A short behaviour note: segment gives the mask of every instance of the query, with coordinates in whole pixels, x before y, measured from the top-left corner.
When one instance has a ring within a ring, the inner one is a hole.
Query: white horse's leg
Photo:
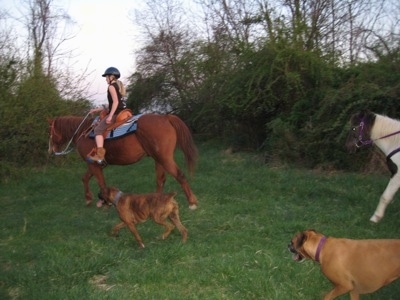
[[[370,221],[377,223],[378,222],[383,218],[387,205],[390,204],[395,194],[399,188],[400,186],[400,174],[396,173],[390,180],[385,190],[381,196],[380,199],[379,203],[374,214],[370,219]]]

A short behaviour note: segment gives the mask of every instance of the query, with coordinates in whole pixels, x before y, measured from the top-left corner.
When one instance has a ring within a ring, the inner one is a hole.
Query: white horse
[[[375,144],[385,155],[388,167],[392,175],[390,180],[385,190],[381,196],[377,207],[370,221],[377,223],[383,218],[386,208],[391,202],[393,198],[400,186],[400,175],[399,171],[400,161],[400,121],[386,116],[377,114],[367,110],[356,113],[353,115],[350,121],[351,131],[347,139],[346,144],[347,149],[351,152],[355,152],[363,146]]]

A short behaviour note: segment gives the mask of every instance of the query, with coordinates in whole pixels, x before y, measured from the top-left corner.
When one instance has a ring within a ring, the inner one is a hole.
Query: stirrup
[[[86,161],[90,163],[96,163],[102,166],[106,166],[107,164],[106,160],[105,159],[101,160],[101,159],[96,160],[91,158],[92,157],[86,157]]]

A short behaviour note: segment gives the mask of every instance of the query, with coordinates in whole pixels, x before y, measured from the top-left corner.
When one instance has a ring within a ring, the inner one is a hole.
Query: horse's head
[[[61,133],[57,132],[56,127],[56,123],[57,119],[48,119],[49,129],[49,145],[48,152],[49,154],[53,154],[59,152],[61,148],[66,142]]]
[[[372,144],[371,135],[371,130],[375,120],[375,114],[367,110],[363,110],[353,115],[350,120],[350,131],[346,140],[346,148],[350,153],[354,153],[363,146]]]

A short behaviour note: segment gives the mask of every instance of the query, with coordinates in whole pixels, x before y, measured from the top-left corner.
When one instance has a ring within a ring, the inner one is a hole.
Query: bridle
[[[364,121],[361,121],[359,125],[352,128],[354,129],[351,130],[355,131],[358,128],[360,128],[358,138],[355,144],[356,148],[360,148],[367,145],[373,144],[373,140],[371,139],[367,140],[363,140],[363,133],[365,124]]]
[[[353,127],[353,131],[357,130],[356,129],[356,128],[360,128],[358,138],[356,144],[355,142],[355,146],[358,148],[360,148],[363,146],[370,145],[374,143],[374,141],[390,137],[396,135],[400,133],[400,130],[383,136],[378,138],[374,140],[370,139],[366,140],[363,140],[363,132],[365,124],[363,120],[362,120],[358,126]],[[400,152],[400,147],[394,150],[387,155],[387,159],[389,159],[395,154],[399,152]]]
[[[400,130],[383,136],[378,138],[374,140],[371,139],[367,140],[363,140],[363,132],[365,124],[364,121],[361,121],[359,125],[352,128],[354,132],[357,129],[355,128],[360,128],[357,142],[356,143],[356,147],[359,148],[363,146],[369,145],[374,143],[374,141],[390,137],[396,135],[400,133]]]
[[[64,155],[69,154],[72,150],[73,152],[73,147],[70,148],[70,146],[72,142],[79,130],[82,125],[87,118],[91,113],[89,111],[84,118],[78,126],[68,143],[63,151],[59,152],[57,152],[53,151],[53,154],[56,155]],[[54,119],[51,124],[50,135],[50,140],[53,145],[53,135],[56,136],[61,137],[61,135],[56,132],[55,127],[55,119]]]

